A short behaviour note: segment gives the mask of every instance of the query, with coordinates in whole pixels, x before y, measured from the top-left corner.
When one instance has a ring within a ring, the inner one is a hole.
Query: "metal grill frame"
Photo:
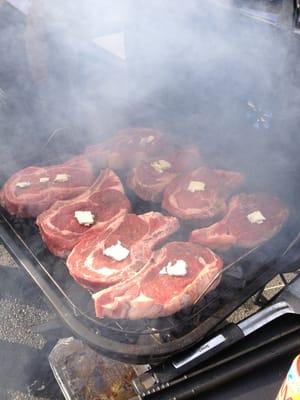
[[[278,274],[292,268],[300,258],[300,251],[299,236],[296,228],[300,226],[300,222],[293,218],[288,227],[291,237],[286,237],[286,231],[279,235],[256,250],[254,259],[258,260],[260,254],[264,262],[260,265],[256,263],[255,267],[264,271],[258,275],[240,289],[240,297],[236,298],[229,294],[229,298],[204,320],[197,320],[184,331],[182,335],[177,337],[172,335],[172,325],[164,331],[154,330],[152,325],[148,326],[148,332],[127,332],[120,322],[109,320],[96,320],[75,305],[56,279],[48,271],[46,262],[47,258],[38,257],[32,250],[27,242],[31,241],[32,237],[22,238],[20,230],[16,230],[12,223],[13,218],[8,215],[5,210],[1,210],[0,219],[0,236],[5,246],[17,263],[21,265],[39,287],[50,302],[60,317],[76,337],[80,338],[96,350],[112,358],[133,363],[155,363],[163,361],[178,352],[188,348],[211,332],[229,315],[250,297]],[[253,253],[242,258],[237,267],[253,265]],[[17,226],[21,227],[24,223],[34,228],[33,222],[17,220]],[[218,301],[218,296],[213,296],[208,301],[211,307],[214,301]],[[55,258],[44,249],[42,254]],[[184,325],[184,318],[178,316],[180,323]],[[282,235],[286,238],[286,242],[282,243]],[[232,282],[232,275],[227,278]],[[78,285],[78,291],[83,290]],[[58,264],[55,268],[61,268]]]

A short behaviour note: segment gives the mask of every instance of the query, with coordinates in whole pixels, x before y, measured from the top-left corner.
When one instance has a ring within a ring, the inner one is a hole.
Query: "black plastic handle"
[[[186,372],[197,366],[206,360],[243,338],[245,333],[235,324],[229,324],[210,340],[198,347],[172,359],[167,363],[165,363],[151,369],[151,371],[158,383],[167,383],[181,376]]]

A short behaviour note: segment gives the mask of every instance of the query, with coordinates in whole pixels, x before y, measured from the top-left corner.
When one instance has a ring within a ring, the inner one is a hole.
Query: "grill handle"
[[[211,339],[200,346],[185,354],[173,359],[173,360],[153,368],[150,372],[154,378],[156,382],[161,384],[169,382],[181,376],[188,371],[227,348],[238,341],[285,314],[294,313],[291,305],[284,301],[280,301],[269,306],[244,320],[238,324],[228,324],[224,329],[220,330],[218,334]]]
[[[185,354],[173,359],[172,361],[163,363],[158,366],[154,367],[149,371],[144,374],[145,376],[140,376],[136,379],[139,380],[139,388],[143,387],[144,389],[148,389],[146,382],[152,382],[147,378],[149,378],[150,373],[153,379],[152,383],[161,384],[167,383],[181,376],[186,372],[195,367],[200,363],[206,360],[244,337],[242,330],[236,324],[228,324],[225,328],[221,330],[219,334],[195,349],[186,353]]]

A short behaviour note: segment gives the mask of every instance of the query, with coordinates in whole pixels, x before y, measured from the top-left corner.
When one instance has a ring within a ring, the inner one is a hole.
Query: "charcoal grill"
[[[218,325],[239,306],[277,275],[296,265],[300,248],[299,218],[292,214],[283,231],[270,241],[263,245],[246,252],[235,252],[225,259],[225,268],[220,285],[195,305],[170,317],[152,320],[127,321],[95,318],[91,294],[75,283],[69,275],[63,261],[50,254],[43,243],[33,220],[20,220],[9,215],[5,210],[1,209],[0,220],[0,236],[5,246],[19,264],[21,264],[44,293],[59,315],[74,334],[84,340],[92,347],[113,358],[134,363],[157,363],[189,347],[204,337]],[[137,202],[136,212],[147,212],[145,203]]]
[[[202,81],[204,97],[194,92],[195,82],[189,81],[182,90],[171,88],[172,100],[168,100],[166,90],[159,94],[133,105],[134,111],[126,109],[122,111],[131,126],[150,126],[178,134],[187,131],[189,135],[181,135],[184,141],[200,144],[213,166],[239,169],[249,176],[249,190],[268,190],[274,186],[274,179],[283,183],[275,188],[291,208],[291,216],[283,230],[274,238],[261,246],[244,253],[239,251],[231,252],[225,259],[226,267],[219,286],[193,307],[182,311],[171,317],[154,320],[140,320],[136,322],[95,318],[90,293],[79,286],[70,278],[63,261],[51,255],[43,244],[33,220],[16,219],[0,209],[0,237],[7,249],[38,285],[64,322],[76,336],[82,339],[95,349],[113,358],[134,363],[158,363],[189,347],[206,336],[219,326],[225,318],[279,273],[293,270],[300,258],[300,213],[297,206],[300,190],[295,183],[292,190],[289,182],[298,180],[299,164],[295,161],[298,156],[297,140],[284,149],[281,131],[288,129],[291,137],[298,131],[281,111],[282,103],[274,100],[275,94],[270,90],[271,100],[263,98],[261,105],[255,101],[265,89],[262,78],[252,91],[247,88],[235,93],[231,82],[227,82],[217,72],[218,78],[213,85],[206,84],[206,78]],[[258,163],[264,161],[265,155],[259,150],[267,147],[278,154],[289,153],[292,161],[285,169],[279,162],[280,156],[262,167]],[[134,209],[138,214],[154,208],[150,205],[133,198]],[[58,149],[65,146],[56,144],[54,153],[46,140],[48,158],[55,162]],[[42,162],[31,150],[31,159],[20,162],[18,167]],[[231,103],[231,111],[217,118],[226,103]],[[239,149],[246,147],[249,157],[245,160]],[[205,137],[208,132],[213,138],[209,148]],[[186,99],[188,90],[192,92],[191,101],[182,102],[182,98]],[[279,87],[276,99],[280,99],[284,88]],[[217,142],[223,151],[221,158],[218,147],[211,145]],[[215,96],[216,86],[224,88]],[[121,126],[110,125],[110,130],[114,131]],[[136,78],[139,85],[139,79],[147,79],[143,75]],[[215,104],[215,111],[211,112],[211,103]],[[88,138],[82,133],[75,137]],[[266,180],[270,175],[274,177],[273,181]],[[270,51],[270,65],[274,62]],[[67,146],[70,152],[70,142],[66,140]],[[183,114],[178,118],[179,108]],[[228,137],[227,132],[232,132],[232,137]],[[253,159],[259,161],[253,166]],[[225,132],[222,138],[219,131]],[[73,83],[76,88],[76,77]]]

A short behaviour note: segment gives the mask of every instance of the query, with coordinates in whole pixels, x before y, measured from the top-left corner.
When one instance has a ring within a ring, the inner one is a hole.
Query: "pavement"
[[[13,259],[5,249],[2,244],[1,246],[0,244],[0,264],[2,265],[14,267],[17,267]]]
[[[46,343],[46,339],[40,334],[35,332],[34,328],[56,317],[46,303],[37,302],[38,306],[33,305],[31,299],[18,298],[13,296],[4,297],[0,296],[0,350],[1,358],[5,358],[5,363],[9,365],[19,361],[20,370],[22,377],[26,382],[25,375],[33,373],[30,369],[30,361],[33,354],[36,354],[43,349]],[[37,397],[29,394],[29,387],[22,391],[14,390],[18,384],[12,380],[10,389],[10,378],[1,379],[1,375],[6,371],[6,367],[1,363],[0,370],[0,400],[50,400],[46,397]],[[0,270],[8,266],[17,272],[17,265],[4,248],[0,244]],[[33,367],[38,369],[38,365]]]

